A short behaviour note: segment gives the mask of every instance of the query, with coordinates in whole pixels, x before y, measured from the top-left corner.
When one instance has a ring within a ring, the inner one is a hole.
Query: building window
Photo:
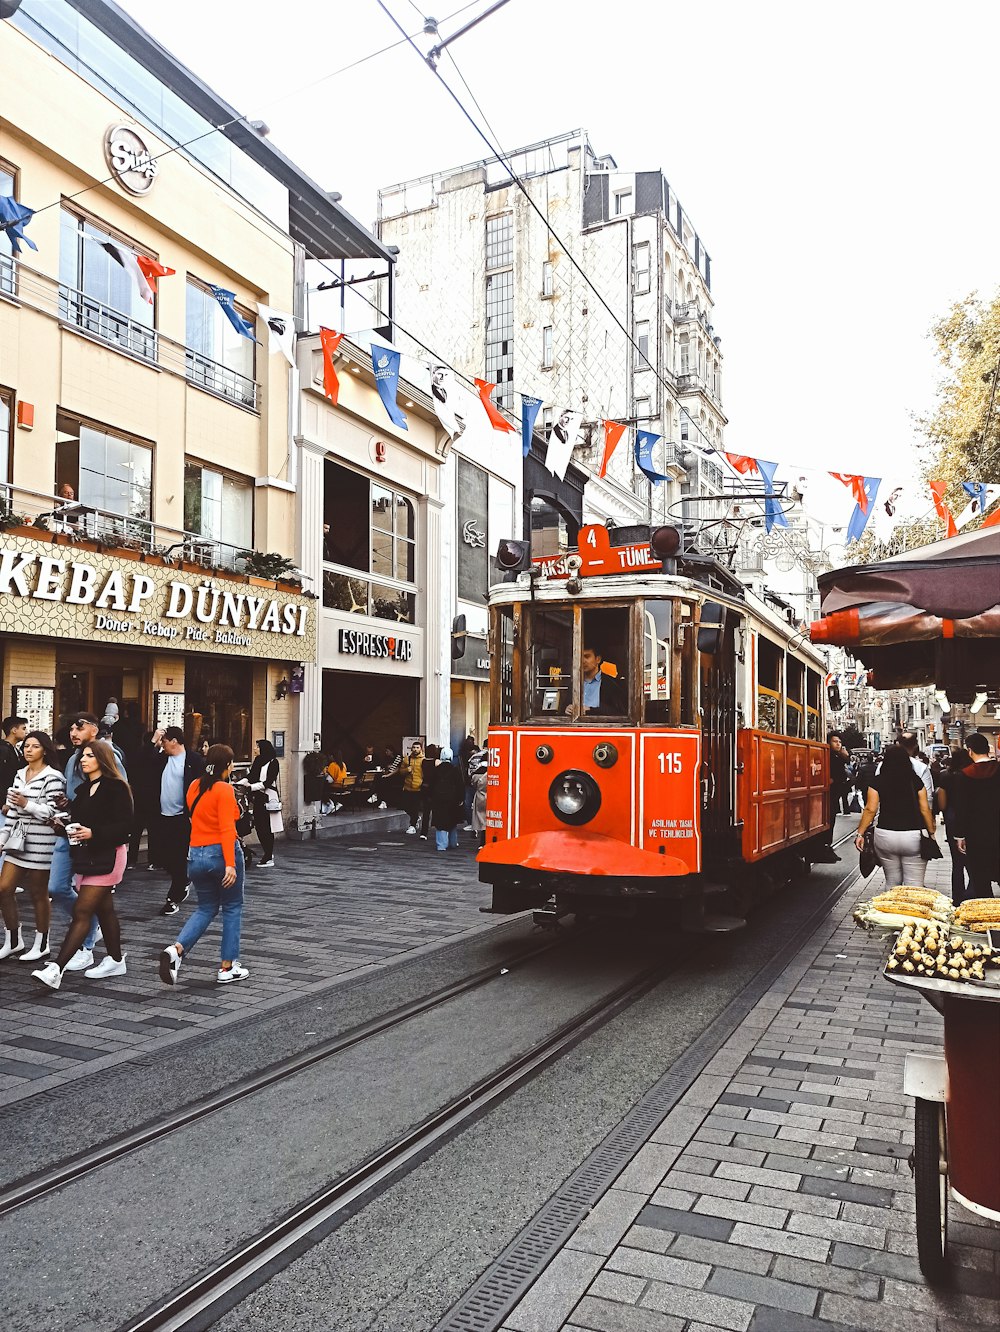
[[[13,411],[13,393],[5,389],[0,389],[0,461],[3,467],[3,480],[8,483],[11,479]]]
[[[213,294],[200,284],[188,279],[186,293],[186,374],[189,381],[200,387],[250,408],[256,408],[255,343],[237,333]],[[237,306],[238,314],[253,323],[255,317],[252,313]]]
[[[544,261],[542,267],[542,296],[547,298],[553,296],[554,292],[554,266],[552,261]]]
[[[234,477],[194,462],[185,462],[184,525],[186,531],[232,548],[222,553],[220,563],[225,567],[232,567],[238,553],[253,548],[253,484],[245,478]]]
[[[117,246],[133,255],[137,252],[134,244],[96,225],[65,206],[61,209],[59,314],[61,318],[92,335],[143,358],[155,360],[158,352],[153,305],[142,298],[132,277],[106,246]]]
[[[324,529],[323,562],[341,569],[324,569],[323,606],[396,622],[414,623],[416,564],[415,513],[412,502],[405,496],[328,460],[325,467]]]
[[[85,515],[87,534],[94,537],[119,537],[144,544],[150,537],[153,449],[150,445],[59,412],[57,416],[55,489],[58,494],[68,485],[82,505],[101,512]]]
[[[641,421],[648,420],[650,415],[650,398],[646,396],[644,397],[637,397],[635,401],[635,414],[637,421]]]
[[[689,419],[686,413],[682,411],[680,423],[680,437],[681,441],[689,441]]]
[[[684,375],[690,373],[690,346],[689,341],[686,335],[682,335],[679,340],[678,349],[679,358],[678,373]]]
[[[623,216],[630,215],[633,210],[633,192],[631,188],[614,190],[613,203],[615,216]]]
[[[1,230],[0,235],[0,292],[13,296],[16,292],[16,270],[10,235],[7,230]],[[0,195],[16,198],[16,181],[14,169],[0,161]]]
[[[651,247],[649,242],[643,242],[633,245],[633,274],[634,294],[639,295],[648,294],[651,289]]]
[[[553,337],[553,325],[543,327],[542,338],[542,368],[551,369],[554,364]],[[551,424],[551,412],[548,413],[550,419],[549,424]]]
[[[647,319],[636,323],[635,328],[633,368],[636,373],[650,369],[649,359],[650,353],[650,323]]]
[[[498,385],[493,398],[496,403],[509,409],[513,408],[513,270],[486,276],[486,316],[485,335],[486,379]]]
[[[553,424],[553,409],[550,407],[543,407],[542,412],[542,428],[545,439],[548,440]]]
[[[486,218],[486,270],[490,271],[512,266],[513,260],[513,215],[509,214]]]

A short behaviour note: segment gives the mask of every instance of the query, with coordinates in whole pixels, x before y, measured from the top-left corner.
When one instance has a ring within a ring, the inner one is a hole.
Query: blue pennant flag
[[[24,234],[24,228],[34,216],[33,210],[17,202],[13,197],[0,195],[0,222],[10,240],[12,254],[16,256],[20,254],[20,240],[32,249],[37,252],[38,246]]]
[[[977,504],[979,514],[982,514],[988,506],[987,497],[987,488],[985,483],[979,482],[962,482],[962,488],[968,495],[970,500],[973,504]]]
[[[399,407],[396,400],[399,373],[400,355],[399,351],[373,344],[371,348],[371,356],[376,387],[391,421],[401,429],[408,429],[406,416]]]
[[[535,421],[543,400],[521,394],[522,404],[521,423],[522,435],[522,456],[527,456],[530,451]]]
[[[882,478],[872,477],[865,477],[863,483],[864,492],[867,499],[867,510],[862,510],[860,503],[856,505],[848,526],[845,542],[845,546],[860,539],[871,516]]]
[[[758,459],[757,466],[763,478],[765,487],[765,527],[768,534],[774,526],[785,527],[789,526],[788,520],[784,512],[779,499],[774,495],[774,476],[778,463],[765,461]]]
[[[257,341],[254,335],[254,323],[243,318],[235,309],[235,292],[211,284],[210,288],[213,295],[219,303],[228,320],[239,335],[253,342]]]
[[[654,444],[663,437],[653,432],[637,430],[634,451],[635,460],[638,466],[651,483],[655,485],[669,478],[655,470],[652,463],[652,451]]]

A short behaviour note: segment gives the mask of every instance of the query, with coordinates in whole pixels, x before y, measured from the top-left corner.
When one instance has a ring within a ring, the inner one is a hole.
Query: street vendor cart
[[[978,984],[885,971],[887,980],[915,990],[944,1016],[944,1054],[907,1053],[904,1071],[904,1092],[914,1098],[915,1138],[912,1160],[915,1188],[917,1253],[921,1270],[930,1281],[942,1280],[947,1274],[948,1208],[949,1198],[980,1217],[1000,1223],[1000,970],[994,968],[985,983]]]

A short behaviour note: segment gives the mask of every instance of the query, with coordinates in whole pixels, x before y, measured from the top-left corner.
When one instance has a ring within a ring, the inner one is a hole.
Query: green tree
[[[917,422],[932,448],[927,475],[947,481],[946,501],[957,514],[969,500],[960,483],[965,480],[995,483],[1000,479],[1000,297],[1000,292],[987,304],[975,292],[955,305],[931,330],[944,373],[933,412]]]

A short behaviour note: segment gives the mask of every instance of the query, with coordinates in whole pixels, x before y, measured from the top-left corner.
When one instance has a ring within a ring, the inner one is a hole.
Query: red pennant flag
[[[626,424],[605,420],[603,423],[605,434],[604,452],[598,475],[602,479],[606,474],[609,462],[623,434],[627,428]]]
[[[474,382],[479,392],[480,397],[494,430],[511,433],[515,432],[515,427],[501,415],[491,400],[497,384],[476,378]]]
[[[980,530],[1000,525],[1000,506],[993,513],[981,523]],[[953,535],[953,532],[949,532],[948,535]]]
[[[726,453],[725,456],[727,460],[734,469],[741,474],[746,475],[758,472],[757,460],[749,456]]]
[[[135,258],[138,266],[153,292],[157,291],[156,282],[159,277],[174,275],[176,270],[163,265],[147,256],[139,254]]]
[[[931,480],[929,485],[933,499],[935,509],[939,518],[946,524],[946,537],[950,538],[957,534],[957,529],[953,515],[944,502],[944,494],[947,483],[943,480]],[[996,521],[1000,516],[1000,510],[997,515],[990,521]]]
[[[863,515],[867,513],[869,500],[864,483],[866,479],[862,476],[847,474],[831,473],[831,476],[839,481],[850,489],[855,500]]]
[[[338,403],[339,389],[339,380],[333,362],[333,358],[344,335],[321,326],[319,330],[323,356],[323,378],[324,392],[334,406]]]

